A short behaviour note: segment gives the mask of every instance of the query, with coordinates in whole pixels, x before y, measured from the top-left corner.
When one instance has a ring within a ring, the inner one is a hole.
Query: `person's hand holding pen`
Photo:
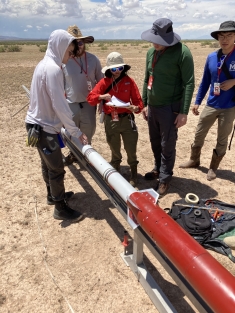
[[[107,94],[101,95],[100,95],[98,99],[100,100],[104,100],[109,101],[111,100],[111,96],[108,92]]]
[[[137,112],[139,111],[139,107],[134,105],[131,105],[126,108],[132,112],[132,113]]]

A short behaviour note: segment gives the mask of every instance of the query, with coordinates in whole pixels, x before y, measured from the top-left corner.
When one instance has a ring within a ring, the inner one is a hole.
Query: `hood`
[[[48,46],[46,52],[46,56],[48,56],[54,60],[58,66],[61,66],[63,58],[67,48],[73,40],[77,39],[71,35],[66,31],[61,29],[52,32],[49,38],[48,42]]]

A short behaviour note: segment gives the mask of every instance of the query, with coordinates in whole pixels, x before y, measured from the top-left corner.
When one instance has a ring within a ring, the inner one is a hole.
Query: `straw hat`
[[[92,43],[94,41],[94,37],[92,36],[83,36],[79,28],[75,25],[71,26],[69,26],[67,30],[67,32],[76,38],[79,39],[83,40],[86,43]]]

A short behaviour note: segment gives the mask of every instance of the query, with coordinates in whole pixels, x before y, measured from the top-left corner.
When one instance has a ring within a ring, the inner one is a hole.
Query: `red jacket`
[[[114,95],[116,97],[120,100],[124,102],[131,102],[131,104],[139,107],[139,111],[135,113],[140,113],[143,108],[143,104],[142,99],[137,86],[133,79],[126,75],[116,84],[114,82],[112,90],[111,88],[108,93],[112,96]],[[105,94],[106,89],[112,84],[113,79],[105,77],[98,82],[94,88],[88,95],[87,100],[90,104],[90,105],[94,106],[101,102],[101,100],[99,100],[99,96]],[[116,109],[120,113],[125,113],[123,112],[131,113],[131,111],[125,108],[115,108],[104,104],[103,108],[104,114],[109,114]]]

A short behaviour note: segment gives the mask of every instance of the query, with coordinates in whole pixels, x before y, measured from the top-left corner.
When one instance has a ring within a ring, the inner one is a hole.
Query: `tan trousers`
[[[202,147],[204,143],[207,134],[209,130],[217,119],[218,121],[217,138],[216,151],[219,157],[226,153],[228,142],[228,137],[232,130],[233,126],[233,122],[235,118],[235,107],[227,109],[216,109],[206,105],[203,110],[200,116],[195,135],[195,138],[192,147]]]

